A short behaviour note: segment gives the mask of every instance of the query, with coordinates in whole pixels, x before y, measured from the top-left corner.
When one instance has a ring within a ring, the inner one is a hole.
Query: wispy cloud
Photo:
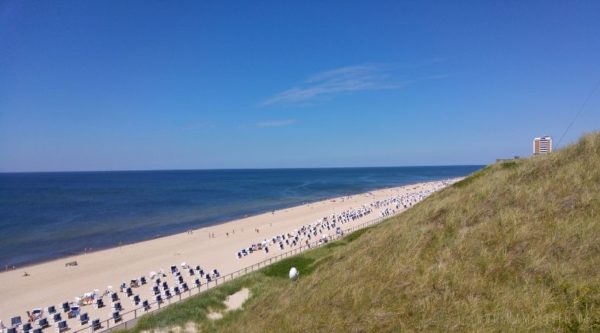
[[[288,119],[286,120],[275,120],[260,122],[256,124],[256,127],[261,128],[265,128],[282,127],[290,125],[296,123],[296,119]]]
[[[434,75],[400,79],[400,72],[409,68],[415,68],[426,66],[446,61],[442,58],[437,58],[409,66],[378,64],[363,64],[338,68],[318,73],[308,77],[301,84],[281,92],[270,97],[261,103],[262,106],[268,106],[278,104],[296,104],[305,103],[321,97],[332,96],[336,94],[349,92],[383,90],[399,89],[419,81],[444,79],[449,75]]]
[[[397,89],[405,86],[409,81],[398,81],[393,78],[391,74],[391,67],[383,65],[373,64],[362,64],[364,65],[349,66],[326,71],[313,75],[306,79],[302,84],[279,93],[269,98],[262,103],[263,106],[285,103],[294,103],[305,102],[315,98],[340,93],[357,91],[374,90]]]

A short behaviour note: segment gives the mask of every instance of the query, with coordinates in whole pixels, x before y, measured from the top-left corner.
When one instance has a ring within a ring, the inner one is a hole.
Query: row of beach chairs
[[[57,307],[53,305],[46,308],[47,317],[43,317],[43,310],[39,309],[34,310],[35,318],[39,318],[34,321],[30,318],[30,322],[23,323],[20,316],[11,318],[11,327],[7,329],[7,333],[43,333],[43,330],[51,326],[50,320],[58,333],[60,333],[69,329],[67,320],[77,318],[79,322],[82,326],[90,323],[90,319],[88,313],[80,313],[81,309],[78,305],[73,305],[68,302],[64,302],[61,307],[67,318],[63,319],[63,314],[58,311]],[[165,300],[190,290],[188,284],[184,279],[182,273],[186,273],[195,278],[194,283],[195,287],[200,287],[203,283],[202,278],[208,283],[221,276],[219,272],[216,268],[209,272],[205,272],[200,266],[191,267],[183,263],[180,271],[177,266],[171,266],[170,269],[172,274],[176,280],[177,285],[171,289],[166,281],[162,281],[160,277],[153,279],[155,284],[151,289],[154,295],[154,301],[161,303]],[[147,278],[143,276],[138,279],[132,281],[128,284],[122,283],[119,290],[126,295],[133,303],[136,307],[140,305],[146,311],[150,310],[151,306],[148,300],[142,300],[139,295],[134,294],[133,288],[148,284]],[[123,319],[121,313],[124,310],[118,292],[107,292],[110,298],[111,306],[111,318],[115,323],[119,322]],[[98,309],[106,307],[102,295],[94,300],[94,307]],[[91,321],[92,332],[102,328],[100,319],[95,319]]]

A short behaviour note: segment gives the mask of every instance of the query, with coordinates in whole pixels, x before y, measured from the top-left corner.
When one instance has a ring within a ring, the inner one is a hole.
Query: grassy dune
[[[437,193],[400,215],[340,241],[291,259],[242,278],[155,315],[149,315],[141,320],[135,331],[178,326],[194,321],[200,331],[252,332],[325,332],[470,331],[600,331],[600,134],[592,134],[584,137],[576,144],[550,155],[491,165],[449,188]],[[241,310],[229,312],[221,320],[211,321],[205,317],[209,309],[218,310],[226,296],[243,287],[250,288],[252,295]],[[286,280],[287,271],[292,264],[300,268],[301,278],[296,284]]]

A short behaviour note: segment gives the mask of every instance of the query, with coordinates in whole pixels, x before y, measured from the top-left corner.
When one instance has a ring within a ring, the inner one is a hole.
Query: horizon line
[[[245,168],[194,168],[190,169],[186,168],[176,169],[128,169],[106,170],[60,170],[38,171],[0,171],[0,174],[16,174],[67,173],[100,173],[123,172],[145,172],[178,171],[241,171],[264,170],[299,170],[322,169],[356,169],[379,168],[398,168],[421,167],[450,167],[473,166],[485,166],[489,164],[436,164],[434,165],[403,165],[381,166],[357,166],[313,167],[267,167]]]

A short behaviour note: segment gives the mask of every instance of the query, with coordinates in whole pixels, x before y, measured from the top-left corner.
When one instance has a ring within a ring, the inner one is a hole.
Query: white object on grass
[[[294,281],[298,279],[299,274],[298,270],[294,267],[292,267],[289,272],[289,276],[290,280]]]

